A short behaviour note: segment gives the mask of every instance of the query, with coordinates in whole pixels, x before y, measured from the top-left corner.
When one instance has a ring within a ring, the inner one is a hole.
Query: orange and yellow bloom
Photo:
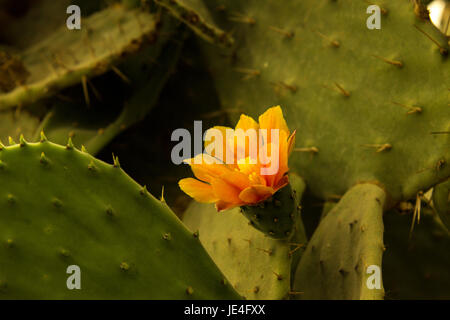
[[[180,188],[187,194],[199,202],[210,203],[215,203],[217,211],[221,211],[244,205],[253,205],[265,200],[289,183],[288,178],[288,158],[295,144],[295,131],[291,134],[284,118],[280,107],[276,106],[269,109],[259,117],[258,122],[246,115],[242,115],[234,130],[226,127],[213,127],[206,132],[207,137],[209,131],[222,134],[223,139],[205,142],[205,148],[206,152],[184,162],[190,165],[196,178],[186,178],[179,181]],[[253,141],[257,146],[257,150],[250,148]],[[243,137],[242,132],[250,133]],[[275,167],[277,170],[268,170]],[[227,158],[224,162],[222,158]]]

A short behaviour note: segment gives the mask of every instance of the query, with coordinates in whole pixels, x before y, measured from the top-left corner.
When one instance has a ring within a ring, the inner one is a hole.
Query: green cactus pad
[[[230,33],[228,33],[218,28],[215,24],[211,15],[202,0],[155,0],[158,4],[167,8],[171,14],[172,14],[177,18],[186,23],[197,35],[210,42],[222,46],[229,47],[233,45],[234,41]],[[218,6],[217,10],[221,10]]]
[[[301,219],[298,219],[299,226],[297,235],[289,242],[271,238],[252,227],[247,220],[240,212],[239,207],[219,214],[211,204],[202,204],[193,202],[184,214],[183,222],[193,231],[198,231],[199,239],[216,263],[239,293],[248,299],[283,299],[289,297],[290,290],[291,264],[294,260],[297,262],[306,240]],[[294,186],[297,195],[300,199],[305,187],[302,180],[298,178],[299,182]]]
[[[45,141],[41,143],[27,143],[21,138],[20,144],[1,148],[0,155],[0,279],[1,286],[0,299],[238,299],[239,295],[229,285],[194,235],[186,229],[165,203],[156,199],[123,172],[116,158],[113,166],[100,161],[70,146],[64,147]],[[69,290],[66,286],[67,275],[66,270],[71,264],[81,267],[81,290]]]
[[[80,82],[85,78],[104,73],[114,63],[124,56],[139,49],[143,43],[155,41],[155,32],[157,24],[157,17],[139,10],[127,10],[119,5],[115,5],[82,20],[82,30],[68,30],[66,26],[62,25],[60,30],[56,32],[25,50],[20,58],[26,71],[30,74],[24,83],[15,87],[12,91],[0,93],[0,109],[8,108],[33,102],[43,97],[51,95],[58,90]]]
[[[302,175],[314,195],[324,199],[343,194],[356,183],[377,181],[385,187],[390,199],[394,201],[414,197],[419,190],[425,190],[450,177],[450,135],[432,133],[450,130],[449,90],[450,68],[447,40],[430,22],[417,18],[412,4],[405,0],[383,1],[381,20],[381,30],[369,30],[366,25],[368,2],[346,0],[262,1],[254,0],[245,1],[233,0],[226,3],[227,11],[215,14],[218,25],[225,29],[234,30],[235,47],[227,52],[202,42],[203,47],[224,109],[242,109],[246,114],[257,116],[273,105],[281,105],[290,129],[297,129],[296,150],[290,159],[290,165]],[[211,12],[223,1],[205,1]],[[241,18],[235,19],[237,12]]]
[[[105,112],[105,108],[87,108],[68,102],[62,102],[57,100],[52,110],[44,120],[36,134],[37,138],[43,129],[49,139],[55,143],[64,144],[69,135],[77,147],[84,145],[91,154],[95,155],[116,136],[145,117],[155,105],[160,93],[173,71],[178,60],[186,33],[182,30],[178,30],[177,41],[172,41],[166,45],[166,38],[160,41],[157,46],[149,46],[136,55],[130,58],[120,66],[134,87],[130,97],[125,102],[122,110],[118,116],[111,112]],[[156,59],[159,55],[158,63],[154,64],[148,72],[141,72],[151,59]],[[175,28],[172,20],[171,23],[167,23],[162,27],[164,32],[173,32]],[[171,26],[165,28],[166,24]]]
[[[339,202],[321,221],[304,252],[296,272],[294,290],[302,293],[298,298],[305,299],[382,299],[384,295],[383,284],[380,278],[380,289],[375,288],[369,289],[367,283],[371,274],[367,274],[368,267],[374,265],[381,269],[381,261],[384,248],[383,241],[383,222],[382,217],[385,200],[385,192],[377,186],[372,184],[361,184],[355,186],[348,191]]]
[[[449,180],[434,187],[433,192],[433,203],[434,207],[440,218],[443,223],[447,228],[450,232],[450,180]]]

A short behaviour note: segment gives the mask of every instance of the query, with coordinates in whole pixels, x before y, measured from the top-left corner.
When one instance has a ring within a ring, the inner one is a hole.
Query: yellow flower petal
[[[215,206],[217,211],[220,212],[234,208],[239,206],[239,204],[229,203],[228,203],[224,201],[220,200],[216,202]]]
[[[259,129],[259,125],[252,117],[242,114],[240,117],[240,119],[237,124],[235,128],[236,129],[243,129],[244,131],[250,129],[258,130]]]
[[[285,120],[280,106],[276,106],[271,108],[270,108],[259,117],[259,121],[260,129],[267,129],[268,140],[267,143],[271,143],[271,134],[270,129],[278,129],[285,132],[287,136],[291,135],[289,129]]]
[[[207,154],[198,154],[195,158],[184,161],[190,165],[192,170],[196,178],[203,181],[210,183],[212,179],[220,176],[225,173],[232,171],[228,166],[222,163],[213,163],[218,160]]]
[[[251,184],[248,175],[238,171],[231,171],[229,172],[224,174],[220,176],[220,178],[229,184],[234,186],[239,189],[242,190],[250,186]]]
[[[230,203],[237,204],[241,204],[242,202],[239,197],[240,189],[233,185],[219,178],[218,178],[211,180],[211,184],[213,191],[217,198],[223,201]]]
[[[266,199],[270,197],[274,193],[274,189],[270,187],[259,185],[255,185],[245,189],[240,193],[239,198],[244,202],[252,204],[257,203]]]
[[[209,148],[215,149],[209,154],[214,157],[218,157],[221,161],[226,162],[226,152],[229,147],[229,143],[227,141],[227,136],[226,134],[227,130],[232,134],[234,134],[234,130],[232,128],[221,126],[216,126],[209,129],[205,132],[205,137],[209,137],[204,143],[205,150],[209,150]],[[220,134],[222,138],[221,141],[215,141],[215,134]]]
[[[193,178],[186,178],[179,181],[179,185],[181,189],[187,194],[199,202],[208,203],[212,203],[218,201],[218,198],[215,196],[211,185],[207,184]]]

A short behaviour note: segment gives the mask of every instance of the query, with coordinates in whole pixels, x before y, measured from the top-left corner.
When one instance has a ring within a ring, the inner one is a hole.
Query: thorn
[[[116,67],[114,66],[111,67],[111,68],[113,72],[117,74],[125,83],[130,84],[131,82],[127,76]]]
[[[290,90],[292,93],[296,93],[298,89],[296,85],[290,85],[285,83],[285,82],[280,81],[278,82],[271,82],[270,84],[274,85],[274,86]]]
[[[305,148],[294,148],[293,151],[300,152],[309,152],[313,154],[315,154],[319,152],[319,149],[316,147],[309,147]]]
[[[81,151],[84,153],[88,153],[88,152],[85,146],[83,144],[81,147]]]
[[[72,150],[74,147],[74,145],[71,137],[69,137],[68,140],[66,147],[67,150]]]
[[[48,140],[43,130],[42,130],[40,134],[40,142],[43,143],[48,141]]]
[[[114,154],[112,154],[113,158],[113,166],[116,168],[120,168],[120,164],[118,156],[117,158]]]
[[[23,134],[21,134],[19,140],[20,147],[24,147],[28,144],[26,142]]]
[[[397,102],[392,101],[393,104],[400,106],[410,111],[407,112],[408,115],[416,113],[422,113],[422,108],[418,107],[414,107],[405,105]]]
[[[130,268],[131,267],[127,264],[129,263],[123,262],[120,264],[120,269],[124,271],[128,271]]]
[[[194,232],[193,235],[194,238],[199,238],[199,231],[198,230]]]
[[[102,98],[100,93],[89,79],[87,79],[87,81],[88,85],[89,85],[98,101],[102,102]]]
[[[46,157],[44,152],[42,152],[40,158],[40,163],[43,164],[48,164],[49,161],[48,160]]]
[[[95,165],[94,160],[91,160],[88,166],[88,170],[93,171],[97,170],[96,169],[96,166]]]
[[[259,77],[261,73],[259,70],[243,68],[235,68],[234,71],[241,73],[242,73],[245,75],[240,79],[244,80],[248,80],[254,77]]]
[[[421,191],[419,191],[416,195],[416,203],[414,209],[413,218],[411,226],[409,235],[409,239],[411,239],[416,220],[418,225],[420,223],[421,205],[421,201],[423,196],[423,192]]]
[[[12,146],[16,144],[12,137],[10,135],[8,138],[9,145]]]
[[[387,9],[384,8],[377,4],[367,0],[365,0],[366,3],[370,5],[377,5],[381,8],[380,9],[381,14],[386,15],[388,13]]]
[[[448,49],[444,48],[439,42],[434,39],[427,33],[421,29],[416,25],[413,26],[422,33],[429,39],[439,47],[440,54],[444,56],[447,56],[448,54]]]
[[[163,235],[163,239],[169,241],[172,239],[171,234],[170,233],[166,233]]]
[[[164,196],[164,186],[163,184],[162,189],[160,201],[165,203],[166,202]]]
[[[7,247],[10,248],[14,247],[15,245],[14,240],[12,239],[7,239],[6,244]]]
[[[237,12],[233,12],[231,17],[229,17],[227,18],[231,21],[243,23],[251,25],[254,25],[256,22],[254,18],[245,16],[242,14]]]
[[[295,248],[289,251],[288,255],[290,256],[301,248],[304,247],[304,244],[294,244],[290,243],[290,245],[295,245]]]
[[[266,253],[270,256],[274,253],[272,252],[274,251],[265,249],[259,248],[255,248],[258,250]]]
[[[334,84],[345,97],[350,97],[350,92],[346,90],[336,82]]]
[[[269,30],[270,29],[280,34],[281,34],[287,38],[291,39],[292,38],[296,35],[295,34],[293,31],[287,31],[273,26],[269,26]]]
[[[81,81],[82,79],[82,84],[83,90],[85,101],[87,106],[90,107],[90,102],[88,89],[87,84],[87,77],[84,75],[83,74]]]
[[[377,148],[376,151],[377,153],[390,150],[391,148],[392,150],[392,146],[393,145],[385,143],[387,144],[365,144],[361,146],[368,147]]]
[[[340,42],[336,40],[332,39],[329,37],[325,35],[318,31],[315,31],[319,36],[328,41],[329,41],[330,45],[336,48],[339,48],[340,46]]]
[[[69,257],[70,255],[69,251],[63,248],[59,250],[60,255],[64,257]]]
[[[114,210],[110,207],[109,207],[106,209],[106,213],[109,217],[113,217],[114,215]]]
[[[272,271],[275,276],[276,274],[277,280],[281,281],[282,279],[283,281],[283,276],[279,274],[274,271]]]
[[[149,194],[148,193],[148,191],[146,186],[145,185],[141,188],[140,193],[142,196]]]
[[[192,295],[194,292],[193,288],[190,286],[186,289],[186,293],[189,295]]]
[[[399,68],[402,68],[404,65],[402,61],[392,60],[387,59],[377,55],[371,55],[374,57],[383,61],[387,63],[395,66]]]

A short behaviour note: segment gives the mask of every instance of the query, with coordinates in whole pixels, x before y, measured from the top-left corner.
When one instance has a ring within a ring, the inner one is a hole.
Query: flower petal
[[[259,121],[260,129],[266,129],[268,138],[267,144],[271,142],[271,134],[270,129],[278,129],[285,132],[287,137],[291,134],[285,120],[280,106],[276,106],[271,108],[270,108],[259,117]]]
[[[241,172],[237,171],[231,171],[229,172],[224,174],[220,176],[220,178],[229,184],[234,186],[239,189],[242,190],[250,186],[251,184],[249,177],[245,174]]]
[[[228,146],[227,138],[226,133],[229,129],[232,137],[235,131],[231,128],[222,126],[216,126],[209,129],[205,132],[205,139],[204,146],[205,150],[209,150],[209,148],[213,149],[212,152],[208,152],[211,156],[219,158],[223,163],[227,162],[226,157]],[[216,141],[216,135],[221,135],[221,141]]]
[[[270,197],[274,193],[274,189],[273,188],[261,185],[256,185],[249,187],[244,190],[240,193],[239,198],[243,201],[247,203],[254,204],[264,200]]]
[[[220,178],[216,178],[211,181],[211,185],[214,193],[217,198],[221,200],[229,203],[238,204],[238,205],[242,203],[242,202],[239,197],[239,194],[241,190],[235,186],[225,181]]]
[[[181,189],[187,194],[199,202],[209,203],[216,202],[218,199],[214,194],[212,187],[208,184],[202,182],[193,178],[186,178],[179,181],[179,185]]]
[[[228,203],[220,200],[216,202],[215,206],[217,211],[220,212],[234,208],[239,206],[239,204]]]
[[[237,124],[235,128],[236,129],[243,129],[244,131],[249,129],[253,129],[257,130],[259,129],[259,125],[252,117],[242,114],[240,117],[240,119]]]
[[[222,163],[213,163],[218,161],[217,159],[207,154],[198,154],[195,158],[184,161],[190,165],[192,170],[196,178],[203,181],[210,183],[212,179],[220,176],[225,173],[232,171],[228,166]]]

